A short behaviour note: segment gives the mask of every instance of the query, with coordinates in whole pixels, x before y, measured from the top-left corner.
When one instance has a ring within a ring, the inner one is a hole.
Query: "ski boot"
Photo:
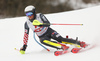
[[[54,55],[57,56],[64,54],[68,52],[69,46],[66,46],[65,44],[57,43],[61,45],[61,49],[63,50],[56,51],[55,50]]]
[[[61,49],[63,49],[63,51],[66,50],[68,50],[69,46],[67,46],[63,44],[61,44]]]
[[[82,48],[86,48],[89,44],[86,44],[86,43],[82,41],[81,43],[79,40],[81,48],[74,48],[70,51],[73,53],[78,53]]]
[[[82,41],[81,43],[80,41],[80,46],[84,48],[85,48],[89,45],[87,44],[86,43]]]

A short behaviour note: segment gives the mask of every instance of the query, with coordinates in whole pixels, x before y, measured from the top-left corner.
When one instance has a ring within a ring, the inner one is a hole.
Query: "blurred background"
[[[39,13],[47,14],[48,13],[55,13],[59,12],[68,11],[74,10],[81,9],[94,6],[99,5],[100,5],[100,0],[0,0],[0,18],[14,17],[25,16],[24,12],[24,8],[28,5],[34,5],[36,8],[36,12]]]

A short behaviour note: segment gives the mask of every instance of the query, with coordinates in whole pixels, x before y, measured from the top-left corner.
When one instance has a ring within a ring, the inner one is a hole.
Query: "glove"
[[[23,45],[23,46],[20,50],[19,52],[22,54],[25,54],[25,51],[27,47],[27,45]]]
[[[25,54],[25,51],[22,50],[18,51],[22,54]]]
[[[44,23],[40,23],[38,20],[34,20],[32,24],[38,26],[43,24]]]
[[[47,27],[51,26],[50,25],[50,23],[41,23],[37,20],[34,20],[32,24],[40,27],[42,26]]]

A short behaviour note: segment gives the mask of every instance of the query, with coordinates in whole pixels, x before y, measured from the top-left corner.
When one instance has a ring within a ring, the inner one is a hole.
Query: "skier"
[[[30,5],[26,7],[24,11],[27,17],[27,22],[26,20],[24,27],[25,25],[24,29],[25,27],[25,30],[23,42],[23,46],[20,50],[21,55],[22,54],[25,54],[25,49],[26,51],[28,40],[29,30],[31,27],[32,31],[34,31],[36,33],[39,38],[41,43],[48,46],[58,49],[60,49],[64,50],[70,48],[67,46],[58,44],[57,42],[62,43],[62,42],[66,42],[75,44],[79,45],[84,48],[85,48],[87,44],[84,42],[79,41],[71,39],[65,38],[64,39],[61,35],[51,28],[50,29],[50,25],[40,25],[37,23],[39,22],[42,23],[46,23],[50,24],[50,23],[46,17],[41,13],[36,14],[36,10],[34,6]],[[55,41],[51,41],[51,39],[57,40]],[[35,21],[39,21],[37,22]]]

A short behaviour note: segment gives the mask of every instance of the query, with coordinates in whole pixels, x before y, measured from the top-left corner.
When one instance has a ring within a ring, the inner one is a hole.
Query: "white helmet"
[[[30,5],[26,7],[24,11],[27,16],[28,11],[29,12],[33,12],[32,13],[34,16],[33,20],[34,19],[36,18],[35,7],[31,5]]]
[[[30,12],[36,13],[35,12],[35,7],[31,5],[30,5],[26,7],[24,11],[25,13]]]

